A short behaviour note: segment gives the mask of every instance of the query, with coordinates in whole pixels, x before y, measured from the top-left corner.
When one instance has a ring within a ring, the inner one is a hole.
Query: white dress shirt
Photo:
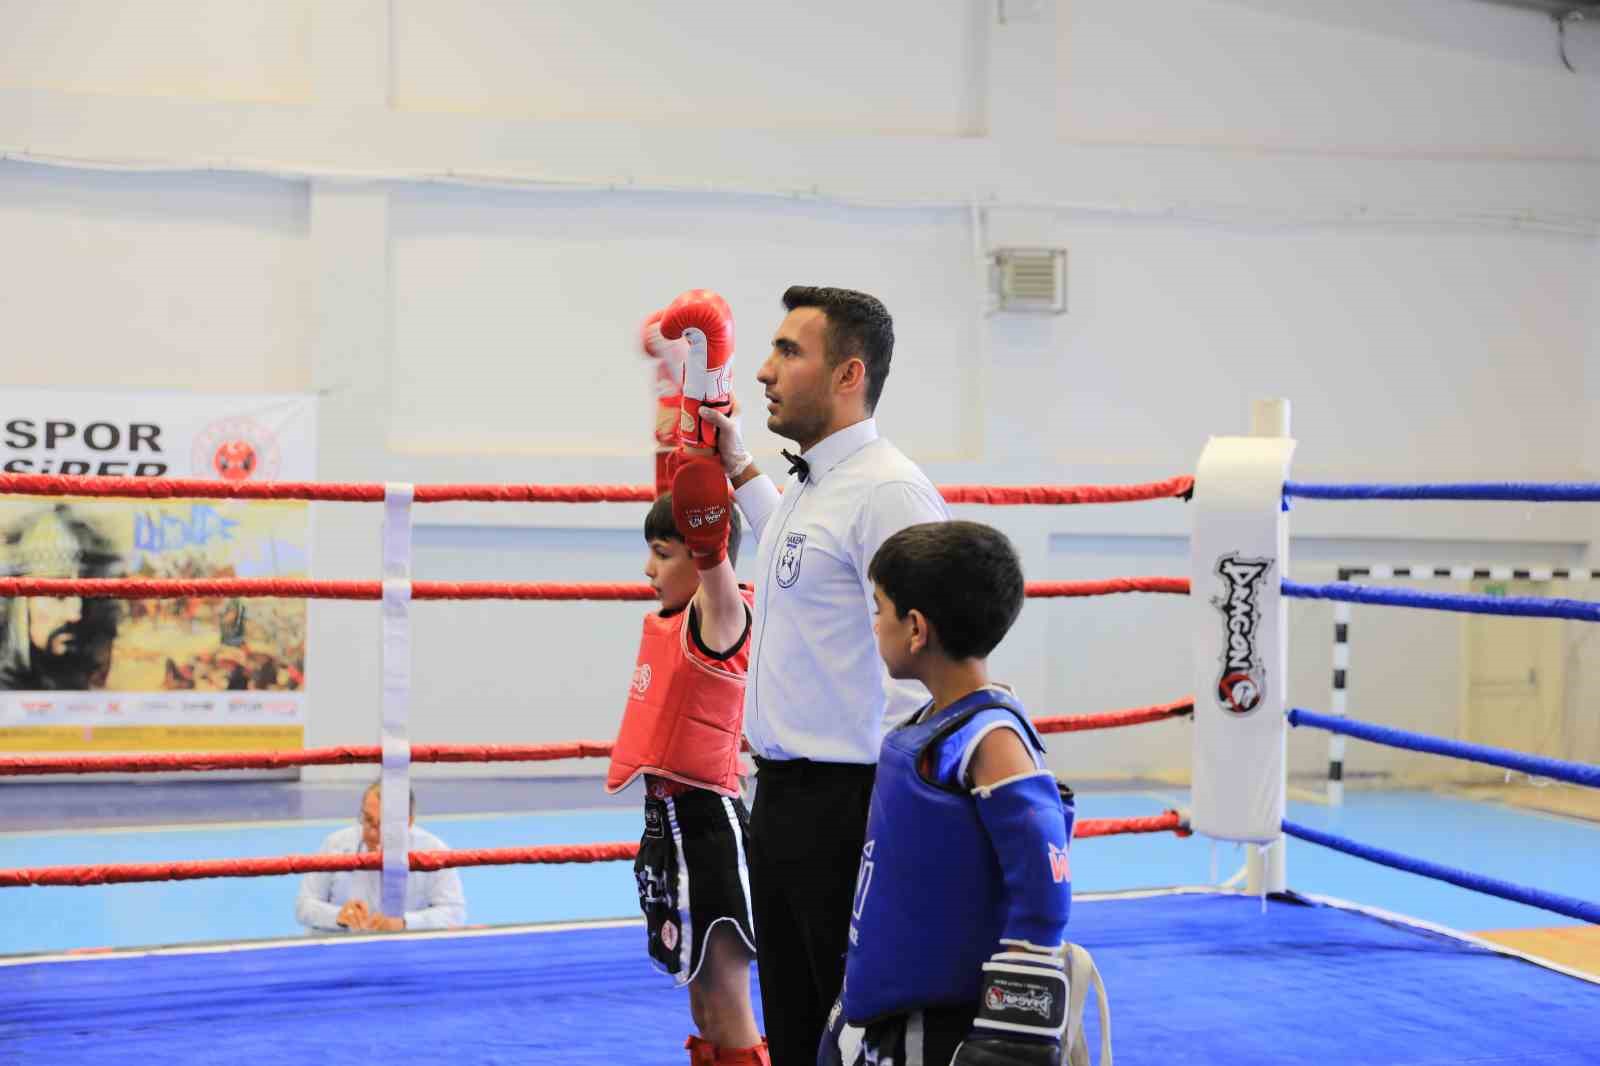
[[[365,903],[370,914],[381,914],[381,869],[333,872],[316,872],[305,875],[295,905],[296,919],[310,931],[350,931],[337,923],[337,916],[344,903],[357,898]],[[404,919],[406,929],[443,929],[463,926],[467,912],[458,870],[449,868],[432,872],[410,871],[407,876],[407,895]],[[361,825],[352,825],[327,836],[321,848],[321,854],[353,854],[363,850]],[[411,827],[409,851],[446,850],[446,844],[425,829]]]
[[[914,713],[929,697],[921,684],[890,680],[878,654],[872,626],[872,584],[866,573],[877,548],[892,534],[910,525],[950,518],[944,500],[920,469],[878,434],[874,420],[868,419],[826,437],[802,456],[810,465],[806,482],[791,474],[781,495],[770,478],[758,476],[737,490],[737,503],[760,540],[750,667],[746,685],[744,729],[758,757],[863,764],[876,764],[884,731]]]

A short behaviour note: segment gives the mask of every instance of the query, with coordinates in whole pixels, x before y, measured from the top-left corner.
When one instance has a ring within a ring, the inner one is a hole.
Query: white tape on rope
[[[382,555],[383,561],[383,577],[410,580],[412,572],[412,526],[411,511],[415,495],[415,486],[408,483],[385,483],[385,492]]]
[[[406,910],[410,833],[410,767],[409,708],[411,691],[412,513],[414,486],[403,483],[386,484],[382,538],[383,590],[381,631],[382,651],[382,691],[380,733],[383,752],[381,775],[382,845],[384,860],[381,881],[381,907],[386,916],[403,918]]]
[[[382,780],[380,803],[382,823],[380,844],[384,858],[381,880],[382,911],[385,915],[403,918],[406,910],[410,836],[410,786],[409,782],[410,746],[405,738],[385,735],[383,739]]]

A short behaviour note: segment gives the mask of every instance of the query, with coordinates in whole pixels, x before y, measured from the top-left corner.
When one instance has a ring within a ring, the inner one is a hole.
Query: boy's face
[[[914,654],[912,647],[912,621],[909,612],[905,618],[900,618],[893,603],[875,582],[873,593],[874,604],[873,623],[879,653],[891,677],[897,679],[909,679],[915,676],[911,671]]]
[[[670,611],[684,608],[694,596],[699,587],[699,573],[685,543],[657,537],[649,542],[647,561],[644,572],[665,610]]]

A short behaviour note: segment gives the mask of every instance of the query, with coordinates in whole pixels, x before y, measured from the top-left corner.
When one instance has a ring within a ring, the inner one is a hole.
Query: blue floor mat
[[[688,997],[646,965],[642,926],[617,928],[305,943],[261,950],[37,962],[0,968],[7,1003],[0,1015],[0,1061],[120,1063],[150,1059],[174,1065],[243,1061],[259,1066],[428,1061],[443,1057],[460,1066],[542,1062],[682,1066]],[[1125,1066],[1230,1063],[1240,1066],[1461,1066],[1553,1066],[1596,1062],[1595,1034],[1600,1031],[1600,987],[1451,938],[1343,909],[1275,898],[1265,908],[1253,897],[1181,894],[1078,902],[1071,935],[1095,954],[1111,999],[1116,1059]]]

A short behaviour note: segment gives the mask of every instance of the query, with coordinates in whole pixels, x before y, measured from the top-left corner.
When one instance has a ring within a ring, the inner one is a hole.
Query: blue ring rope
[[[1288,835],[1379,864],[1443,881],[1465,888],[1600,925],[1600,905],[1564,895],[1531,888],[1384,850],[1285,820],[1281,828]]]
[[[1303,599],[1315,599],[1493,615],[1569,619],[1600,623],[1600,602],[1560,598],[1506,597],[1426,592],[1414,590],[1377,588],[1341,582],[1319,585],[1284,580],[1281,589],[1283,595]]]
[[[1289,481],[1284,484],[1285,497],[1331,500],[1464,500],[1542,502],[1600,502],[1600,483],[1590,482],[1495,482],[1388,484],[1381,483],[1325,484]]]
[[[1502,748],[1425,735],[1361,721],[1321,714],[1297,708],[1290,710],[1287,717],[1291,725],[1315,728],[1389,746],[1483,763],[1584,786],[1600,788],[1600,766],[1533,755]]]

